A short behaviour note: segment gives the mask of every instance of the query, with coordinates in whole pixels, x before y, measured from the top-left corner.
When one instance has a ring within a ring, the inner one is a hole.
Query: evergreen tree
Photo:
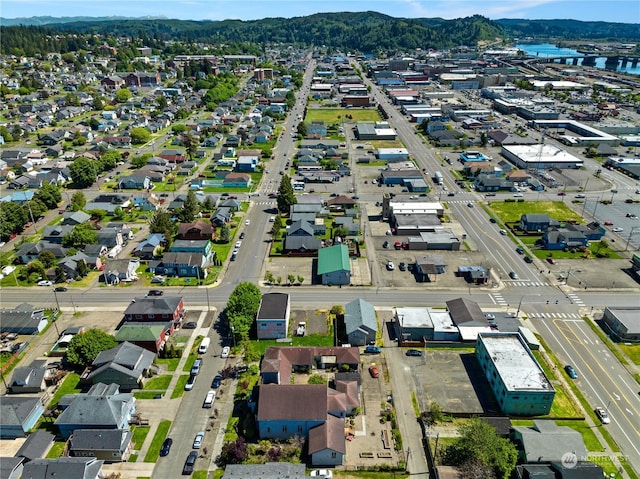
[[[285,174],[283,176],[278,190],[277,201],[278,210],[283,213],[288,213],[291,205],[296,204],[297,201],[294,192],[289,176]]]

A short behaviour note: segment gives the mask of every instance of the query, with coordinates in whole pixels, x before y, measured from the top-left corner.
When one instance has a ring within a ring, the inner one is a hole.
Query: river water
[[[552,44],[545,43],[543,44],[517,44],[515,47],[525,52],[530,57],[543,57],[570,55],[579,55],[579,53],[575,50],[567,48],[559,48]],[[640,63],[636,67],[632,67],[631,63],[627,63],[626,67],[622,67],[620,63],[619,64],[615,71],[624,72],[635,75],[640,75]],[[598,58],[595,63],[595,68],[607,69],[612,70],[609,68],[605,68],[605,58]],[[579,63],[581,65],[581,59]]]

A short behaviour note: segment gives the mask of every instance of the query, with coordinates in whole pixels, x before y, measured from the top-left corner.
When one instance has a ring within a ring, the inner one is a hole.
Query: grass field
[[[179,398],[183,396],[184,392],[184,388],[189,378],[189,377],[188,373],[187,375],[180,375],[180,376],[173,390],[171,395],[171,399]]]
[[[377,110],[369,109],[355,109],[333,108],[315,109],[311,108],[307,110],[305,122],[322,121],[328,125],[335,123],[341,123],[344,121],[354,122],[363,121],[373,122],[382,120]]]
[[[50,402],[48,407],[52,408],[57,405],[60,400],[64,395],[69,394],[73,394],[81,392],[81,390],[78,385],[80,378],[79,374],[73,373],[69,373],[65,378]]]
[[[152,442],[144,459],[144,462],[156,462],[159,456],[160,450],[163,442],[167,436],[171,425],[171,421],[165,420],[161,421],[153,437]]]
[[[640,344],[627,344],[621,343],[617,345],[631,361],[636,365],[640,365]]]
[[[146,437],[150,430],[150,427],[146,426],[133,426],[133,434],[132,441],[134,444],[134,448],[138,450],[142,447]],[[134,461],[130,459],[131,462],[136,462]]]
[[[581,221],[583,217],[572,211],[563,201],[547,201],[525,202],[502,202],[496,201],[491,203],[490,207],[500,218],[504,222],[517,222],[523,214],[529,214],[533,213],[546,214],[559,221],[568,221],[572,220]]]
[[[162,359],[157,359],[154,361],[158,364],[162,364],[166,365],[167,369],[167,371],[176,371],[178,365],[180,361],[180,358],[160,358]]]

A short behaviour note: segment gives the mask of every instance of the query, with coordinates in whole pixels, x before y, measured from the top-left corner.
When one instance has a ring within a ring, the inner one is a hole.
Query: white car
[[[250,220],[248,219],[246,220],[245,221],[245,225],[249,225],[250,224]]]
[[[623,232],[624,230],[624,228],[620,227],[616,227],[612,228],[612,231],[615,232]]]
[[[393,261],[388,261],[386,266],[389,271],[391,271],[395,269],[395,265],[394,265]]]
[[[332,479],[332,471],[327,469],[320,469],[318,470],[313,470],[310,475],[310,477],[321,478],[328,479]]]
[[[201,431],[197,433],[194,439],[193,445],[193,449],[197,449],[201,448],[205,433]]]
[[[230,347],[228,346],[224,346],[221,352],[221,358],[228,358],[230,354]]]
[[[40,286],[51,286],[54,284],[50,281],[46,280],[42,280],[37,283],[39,287]]]
[[[242,243],[243,242],[239,240],[239,242],[238,240],[235,244],[235,249],[241,248],[240,247]]]
[[[610,422],[610,418],[607,413],[605,409],[601,407],[595,407],[595,412],[602,424],[609,424]]]
[[[514,194],[513,197],[516,198],[522,198],[524,195],[520,193],[516,193],[518,194]]]

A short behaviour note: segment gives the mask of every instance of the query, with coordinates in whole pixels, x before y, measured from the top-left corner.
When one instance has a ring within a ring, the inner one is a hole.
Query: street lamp
[[[520,299],[515,317],[518,318],[521,308],[523,300],[526,296],[540,296],[540,294],[533,294],[535,295],[528,294],[524,294],[526,295],[522,295],[522,296]]]
[[[640,229],[640,226],[635,226],[631,228],[626,244],[624,252],[625,251],[627,251],[629,246],[631,237],[634,235],[634,230],[639,229]]]

